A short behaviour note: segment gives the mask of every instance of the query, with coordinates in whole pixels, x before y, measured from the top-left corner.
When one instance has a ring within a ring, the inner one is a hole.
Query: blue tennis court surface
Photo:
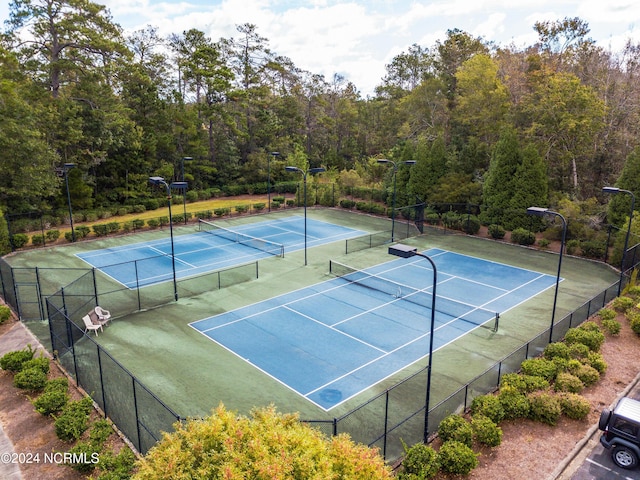
[[[384,262],[366,270],[366,278],[354,280],[354,275],[362,277],[363,272],[336,278],[255,304],[195,322],[190,326],[325,410],[329,410],[427,355],[429,348],[431,294],[433,275],[429,262],[419,257]],[[438,270],[434,350],[438,349],[523,302],[555,285],[556,277],[528,270],[437,249],[425,251],[434,261]]]
[[[80,253],[78,257],[129,288],[149,285],[171,280],[173,276],[170,236],[164,239]],[[219,270],[254,261],[277,254],[272,247],[262,251],[256,247],[261,241],[234,241],[229,233],[213,230],[184,235],[174,236],[174,244],[176,277],[180,279],[211,271]],[[234,231],[284,247],[284,252],[292,252],[304,248],[304,217],[294,216],[287,218],[260,222],[234,227]],[[363,235],[367,232],[307,218],[307,246],[311,247]]]

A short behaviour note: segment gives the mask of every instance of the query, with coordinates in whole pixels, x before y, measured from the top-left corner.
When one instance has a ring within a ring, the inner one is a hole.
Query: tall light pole
[[[178,294],[176,274],[175,259],[174,243],[172,223],[171,201],[172,197],[171,192],[171,188],[182,188],[186,190],[187,182],[174,182],[170,185],[161,177],[153,176],[155,177],[149,177],[149,182],[154,185],[164,185],[166,189],[168,204],[170,227],[170,235],[171,251],[172,267],[174,291],[174,297],[177,302],[178,299]]]
[[[70,195],[68,177],[68,171],[76,166],[74,163],[64,163],[63,168],[65,179],[65,184],[67,193],[68,207],[69,211],[70,223],[72,237],[72,241],[75,242],[76,238],[74,229],[72,208]]]
[[[428,367],[426,391],[424,428],[423,439],[424,444],[428,443],[429,411],[432,370],[432,363],[433,345],[435,329],[436,296],[437,276],[437,269],[433,260],[428,256],[417,251],[417,247],[401,244],[397,244],[388,248],[389,254],[405,258],[416,256],[422,257],[430,262],[433,272],[433,284],[432,295],[431,312]]]
[[[620,277],[617,295],[620,296],[624,276],[624,272],[625,260],[628,244],[634,211],[635,203],[635,195],[631,191],[622,189],[615,187],[603,187],[603,192],[612,194],[625,193],[631,195],[631,207],[629,217],[628,227],[627,229],[622,257],[620,271]]]
[[[272,156],[275,160],[275,157],[280,155],[280,153],[276,151],[272,151],[274,152],[270,152],[268,159],[268,179],[267,183],[268,197],[268,210],[270,213],[271,209],[271,200],[270,179],[270,164],[271,158]]]
[[[286,166],[285,170],[289,172],[297,172],[303,174],[304,192],[304,265],[307,266],[307,173],[314,174],[326,171],[321,167],[315,168],[311,168],[306,171],[298,167],[292,166]]]
[[[182,157],[181,162],[181,183],[185,183],[185,189],[183,192],[183,206],[184,222],[185,226],[187,224],[186,203],[186,188],[185,175],[184,164],[185,160],[188,161],[192,160],[194,158],[190,157],[186,156],[187,157]]]
[[[552,343],[553,339],[553,331],[558,293],[562,260],[566,236],[567,226],[566,220],[561,214],[542,207],[529,207],[527,210],[527,214],[542,217],[546,215],[551,215],[556,216],[561,219],[563,226],[561,245],[558,266],[555,290],[551,321],[549,339],[549,343]]]
[[[393,243],[394,239],[395,213],[396,197],[396,180],[398,165],[397,163],[391,160],[385,159],[378,159],[377,162],[380,163],[391,164],[393,167],[393,183],[392,206],[392,225],[391,240]],[[414,160],[409,160],[407,161],[399,162],[402,164],[409,165],[413,165],[417,162]]]

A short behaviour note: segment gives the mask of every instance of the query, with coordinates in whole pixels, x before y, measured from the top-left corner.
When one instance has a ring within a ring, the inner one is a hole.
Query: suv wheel
[[[630,469],[635,468],[638,464],[638,457],[635,452],[631,449],[625,446],[621,445],[616,445],[612,450],[612,459],[616,465],[622,468],[626,469]]]

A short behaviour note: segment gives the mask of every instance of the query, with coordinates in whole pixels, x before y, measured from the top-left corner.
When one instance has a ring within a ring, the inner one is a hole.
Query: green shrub
[[[39,246],[44,245],[45,241],[45,236],[41,234],[34,234],[36,235],[32,235],[31,240],[32,245],[37,246]]]
[[[605,373],[608,366],[601,353],[595,352],[590,352],[586,360],[587,364],[588,364],[594,368],[601,374]]]
[[[68,404],[70,397],[66,390],[56,389],[47,390],[48,384],[45,384],[44,391],[41,395],[32,401],[32,403],[36,411],[43,415],[51,415],[59,412]]]
[[[235,211],[240,214],[246,213],[249,210],[250,206],[248,205],[239,205],[234,207]]]
[[[475,235],[479,232],[481,227],[481,223],[477,216],[473,215],[461,219],[461,229],[466,233],[471,235]]]
[[[62,441],[70,441],[77,440],[88,427],[88,421],[92,406],[92,401],[90,397],[84,397],[83,399],[76,401],[69,402],[62,411],[59,417],[55,418],[55,428],[56,434]]]
[[[73,455],[71,459],[81,459],[85,460],[75,463],[68,463],[69,466],[75,470],[82,473],[91,473],[96,467],[100,460],[100,454],[101,448],[98,448],[91,442],[80,441],[68,451]]]
[[[488,231],[489,235],[494,239],[502,239],[506,236],[506,231],[501,225],[493,224],[488,226]]]
[[[534,233],[533,233],[528,230],[524,228],[517,228],[512,231],[511,236],[511,242],[516,243],[520,245],[533,245],[535,242],[535,237]]]
[[[589,258],[600,259],[604,257],[606,248],[606,244],[604,242],[595,240],[582,240],[580,244],[581,255]]]
[[[621,326],[620,322],[614,319],[610,320],[608,319],[606,320],[602,320],[602,325],[605,331],[610,335],[615,336],[619,335],[619,334],[621,330]]]
[[[89,435],[89,441],[93,444],[97,446],[102,447],[111,434],[114,432],[113,428],[107,419],[102,418],[94,422],[91,427]]]
[[[106,236],[108,233],[108,229],[107,224],[96,224],[98,225],[93,225],[92,227],[94,234],[98,237]]]
[[[635,303],[634,299],[624,296],[619,296],[614,299],[611,304],[612,308],[617,312],[622,313],[626,313],[630,309],[634,307]]]
[[[565,335],[565,342],[569,345],[575,344],[577,343],[585,345],[592,351],[598,352],[600,349],[605,339],[604,334],[598,329],[597,331],[589,328],[577,327],[579,328],[570,328]]]
[[[569,355],[570,359],[580,360],[587,358],[590,352],[591,352],[590,348],[586,345],[582,343],[574,343],[568,346]]]
[[[582,365],[579,369],[575,374],[582,382],[585,386],[589,386],[593,385],[598,382],[600,378],[600,374],[596,369],[589,365]]]
[[[441,217],[442,222],[445,227],[452,229],[457,229],[455,230],[461,229],[462,225],[462,217],[457,213],[452,211],[448,211],[443,213]]]
[[[483,415],[477,415],[472,418],[471,424],[475,441],[483,445],[490,447],[496,447],[501,444],[503,433],[501,428],[493,421],[489,418]]]
[[[524,360],[521,364],[522,372],[526,375],[536,376],[541,377],[550,382],[554,379],[557,373],[557,367],[554,362],[543,358],[535,358]]]
[[[50,363],[49,359],[41,355],[40,357],[25,361],[22,365],[22,370],[32,368],[36,368],[42,371],[45,375],[49,373],[50,367]]]
[[[214,214],[218,217],[221,217],[230,213],[230,209],[228,208],[217,208],[213,210]]]
[[[550,244],[549,240],[545,238],[541,238],[540,240],[539,238],[538,245],[539,247],[544,249],[548,248],[549,244]]]
[[[524,374],[512,373],[502,375],[500,383],[502,388],[509,386],[513,387],[519,392],[524,394],[539,390],[546,390],[550,385],[548,381],[542,377]]]
[[[583,364],[581,358],[580,360],[576,359],[572,359],[566,362],[565,369],[565,370],[574,375],[579,371]]]
[[[211,210],[207,210],[205,211],[200,211],[195,213],[195,217],[200,219],[207,220],[213,218],[213,213]]]
[[[53,391],[67,391],[68,387],[68,381],[66,377],[59,377],[47,381],[47,382],[44,388],[44,392]]]
[[[6,321],[11,317],[11,312],[10,308],[4,305],[0,305],[0,325],[2,324]]]
[[[599,310],[598,315],[601,319],[602,320],[613,320],[616,318],[617,314],[618,313],[614,310],[609,308],[601,308],[603,309]]]
[[[576,239],[571,239],[566,242],[566,246],[565,250],[568,255],[572,255],[576,254],[580,244],[580,241]]]
[[[640,314],[635,314],[637,315],[627,315],[628,318],[630,323],[630,326],[632,330],[635,334],[640,336]]]
[[[144,219],[133,219],[131,222],[134,230],[142,229],[143,228],[145,223]]]
[[[348,199],[343,199],[339,201],[340,208],[341,207],[347,209],[351,209],[355,207],[356,203],[354,200]]]
[[[15,249],[18,249],[23,247],[28,243],[29,239],[28,235],[27,235],[23,233],[16,233],[11,236],[11,243]]]
[[[562,372],[557,375],[554,385],[554,390],[557,391],[576,393],[581,392],[584,388],[584,383],[576,376],[570,373],[566,372]]]
[[[47,241],[51,242],[55,242],[60,236],[60,231],[58,230],[50,230],[44,233]]]
[[[113,453],[109,451],[102,452],[100,455],[99,461],[96,467],[102,474],[97,477],[97,480],[125,480],[131,478],[134,468],[136,459],[133,453],[128,447],[123,447],[117,455],[113,455]]]
[[[437,452],[431,446],[420,443],[408,448],[404,445],[405,456],[402,462],[402,471],[397,475],[398,480],[427,480],[435,477],[439,470],[440,466]]]
[[[547,345],[544,350],[543,354],[544,358],[548,360],[552,360],[555,358],[562,358],[569,359],[569,347],[565,343],[561,342],[555,342]]]
[[[147,225],[152,229],[158,228],[160,226],[160,222],[158,219],[154,218],[147,220]]]
[[[257,203],[253,205],[253,207],[254,209],[260,211],[264,209],[266,205],[264,204],[266,203]]]
[[[585,419],[588,415],[591,409],[589,401],[583,397],[574,393],[562,393],[558,396],[560,401],[562,412],[563,414],[572,419],[579,420]]]
[[[162,227],[166,226],[170,224],[170,218],[167,216],[162,216],[158,218],[159,225]]]
[[[488,394],[475,397],[472,401],[470,409],[473,416],[480,415],[487,417],[497,424],[504,418],[504,410],[498,397],[494,395]]]
[[[556,396],[545,392],[535,392],[528,395],[530,403],[530,411],[529,416],[532,420],[555,426],[562,413],[560,401]]]
[[[478,460],[477,456],[469,446],[457,441],[451,440],[444,443],[439,450],[438,455],[440,461],[441,469],[446,473],[457,475],[468,475],[472,470],[478,466]]]
[[[443,419],[440,424],[438,430],[438,435],[443,442],[446,442],[452,440],[471,446],[473,439],[473,431],[470,423],[460,415],[456,414],[451,414]]]
[[[76,238],[85,238],[89,235],[90,231],[91,231],[89,227],[84,225],[81,225],[73,229],[75,230]]]
[[[21,389],[32,391],[39,391],[45,386],[47,379],[46,374],[40,369],[36,367],[24,368],[15,374],[13,381],[14,386]]]
[[[528,417],[530,409],[529,400],[525,394],[516,389],[518,388],[508,385],[501,388],[498,397],[503,408],[504,414],[504,419],[511,419],[524,418]]]
[[[33,359],[35,352],[29,344],[25,349],[22,350],[9,352],[0,358],[0,368],[9,371],[14,372],[19,372],[22,368],[23,363],[29,360]]]

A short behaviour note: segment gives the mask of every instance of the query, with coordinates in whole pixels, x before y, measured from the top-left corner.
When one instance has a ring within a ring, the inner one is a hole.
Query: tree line
[[[619,52],[596,46],[586,23],[577,17],[533,24],[539,40],[530,46],[501,45],[454,28],[432,46],[415,45],[394,57],[371,97],[363,98],[356,86],[339,75],[329,78],[298,68],[292,60],[271,50],[268,39],[251,24],[238,25],[236,37],[213,39],[197,28],[163,37],[153,25],[126,35],[104,6],[85,0],[12,0],[0,45],[0,206],[7,213],[64,211],[69,199],[75,211],[136,204],[154,195],[148,184],[148,176],[187,181],[191,192],[237,185],[248,193],[267,188],[266,182],[293,181],[285,165],[326,168],[319,180],[349,186],[383,186],[390,190],[396,174],[398,205],[455,203],[481,205],[485,223],[521,227],[523,211],[530,205],[555,206],[571,204],[587,215],[605,218],[603,186],[614,185],[640,192],[638,176],[633,174],[640,120],[640,46],[629,40]],[[620,194],[609,217],[622,226],[629,200]],[[382,158],[392,159],[394,167],[376,161]]]

